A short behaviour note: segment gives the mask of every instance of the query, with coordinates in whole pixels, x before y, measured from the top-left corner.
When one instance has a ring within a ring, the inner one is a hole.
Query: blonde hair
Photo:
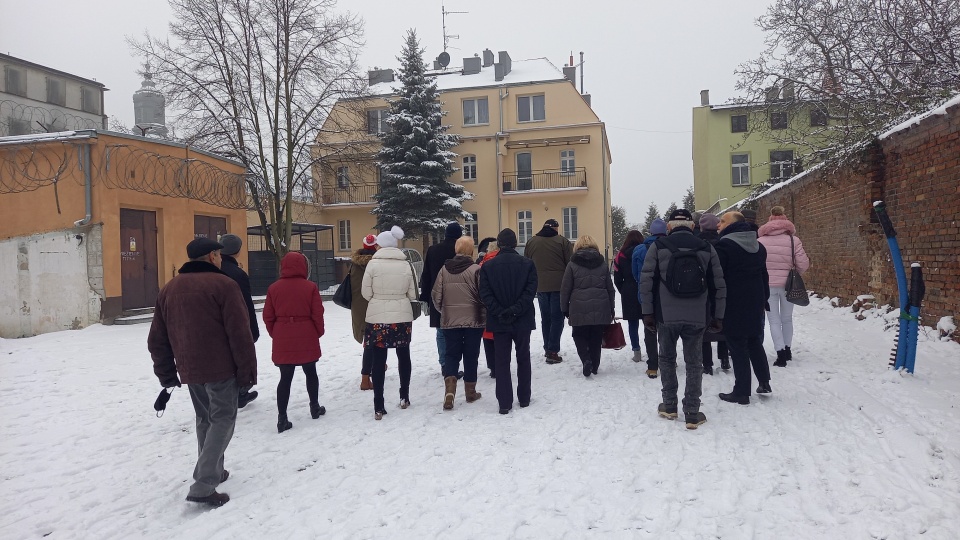
[[[472,256],[474,252],[474,242],[472,237],[468,236],[462,236],[455,242],[455,253],[461,255]]]
[[[775,206],[771,208],[771,215],[781,216],[785,215],[785,210],[783,206]]]
[[[579,237],[574,244],[573,251],[577,251],[581,249],[588,248],[595,249],[599,251],[599,247],[597,243],[590,235],[584,234]]]

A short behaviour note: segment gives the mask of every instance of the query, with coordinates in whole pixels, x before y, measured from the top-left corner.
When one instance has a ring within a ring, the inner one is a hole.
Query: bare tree
[[[755,106],[748,135],[757,134],[798,149],[807,164],[822,162],[838,163],[892,124],[929,109],[960,90],[960,3],[956,0],[777,0],[756,23],[766,34],[766,49],[759,58],[741,64],[736,71],[742,98],[734,101]]]
[[[317,155],[313,146],[324,119],[338,98],[356,96],[364,87],[356,58],[362,42],[362,20],[352,13],[335,11],[335,0],[169,0],[173,15],[169,39],[147,35],[141,40],[128,39],[131,48],[152,65],[154,79],[175,112],[173,121],[184,142],[241,161],[248,169],[247,184],[252,205],[266,230],[266,247],[280,259],[290,248],[293,200],[312,200],[315,192],[311,174]]]

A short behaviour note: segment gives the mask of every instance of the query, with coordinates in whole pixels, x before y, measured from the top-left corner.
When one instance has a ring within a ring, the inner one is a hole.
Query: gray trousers
[[[686,382],[682,409],[685,414],[693,414],[699,412],[701,402],[703,369],[702,342],[705,327],[686,324],[675,324],[659,323],[657,330],[659,349],[659,367],[662,384],[662,399],[665,406],[676,407],[678,399],[677,395],[679,386],[677,375],[677,340],[681,338],[686,369]]]
[[[207,384],[187,384],[196,414],[196,427],[198,442],[198,459],[193,475],[194,481],[189,490],[189,496],[204,497],[212,494],[219,484],[224,466],[224,453],[233,435],[238,411],[238,385],[234,377],[225,380]]]

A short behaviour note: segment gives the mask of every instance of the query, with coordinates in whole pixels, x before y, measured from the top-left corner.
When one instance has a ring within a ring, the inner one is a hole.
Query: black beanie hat
[[[498,235],[496,240],[499,247],[502,248],[516,248],[518,243],[516,234],[511,228],[504,228]]]
[[[450,239],[459,239],[462,235],[462,229],[461,225],[457,222],[452,222],[447,225],[445,233],[445,238]]]

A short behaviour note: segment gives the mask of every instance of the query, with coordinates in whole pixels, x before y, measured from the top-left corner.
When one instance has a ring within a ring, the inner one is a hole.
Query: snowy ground
[[[185,388],[175,391],[164,418],[156,418],[151,407],[159,388],[144,344],[149,325],[94,327],[18,340],[0,340],[0,475],[0,537],[5,538],[563,538],[901,538],[960,539],[960,345],[921,336],[915,377],[886,370],[892,335],[877,316],[857,322],[848,309],[836,309],[817,299],[808,308],[798,308],[794,360],[787,369],[773,368],[772,397],[741,406],[720,402],[716,393],[732,389],[733,372],[705,378],[703,409],[709,421],[696,432],[656,416],[661,381],[647,379],[627,350],[605,352],[599,376],[583,380],[568,329],[563,340],[564,363],[552,367],[535,358],[532,406],[498,416],[492,381],[482,367],[479,403],[464,404],[461,387],[454,411],[444,412],[432,330],[424,318],[416,322],[411,409],[398,410],[396,361],[391,353],[387,384],[389,414],[379,423],[372,418],[372,393],[359,391],[359,347],[350,336],[348,312],[327,302],[327,337],[322,338],[321,395],[328,414],[311,421],[302,376],[297,377],[290,407],[293,430],[276,434],[275,386],[279,374],[270,361],[270,337],[260,339],[260,398],[242,411],[226,460],[232,477],[220,488],[233,498],[224,508],[209,509],[184,501],[196,455],[192,408]],[[535,331],[532,350],[540,351],[540,333]]]

